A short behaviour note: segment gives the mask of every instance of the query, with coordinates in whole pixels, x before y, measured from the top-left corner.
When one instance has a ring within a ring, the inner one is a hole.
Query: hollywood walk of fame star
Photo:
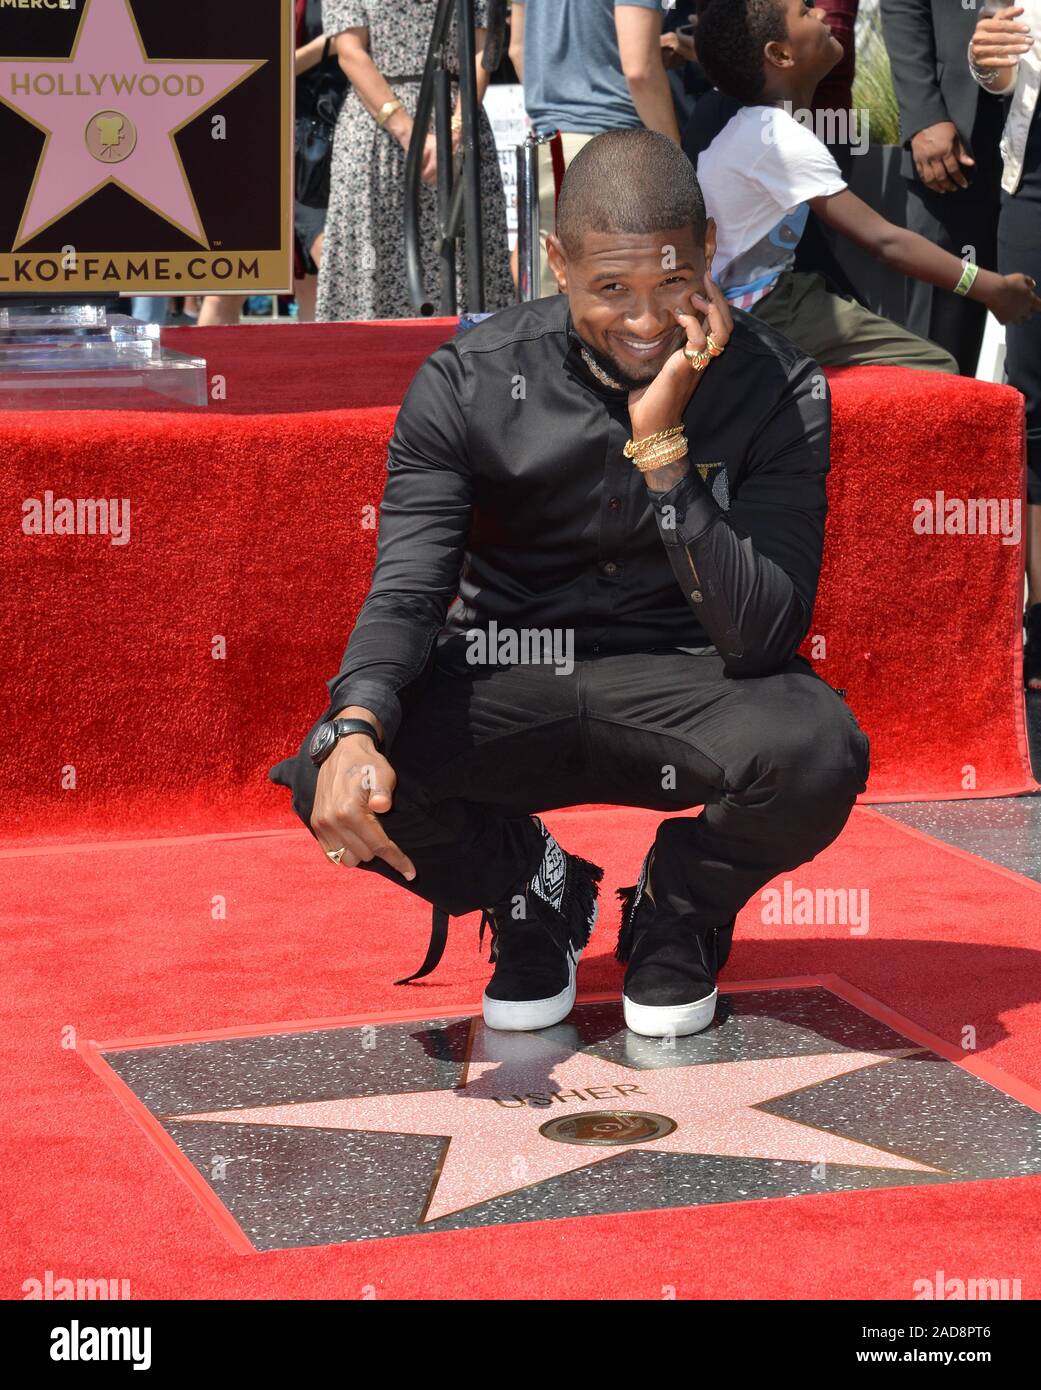
[[[208,244],[174,138],[176,133],[262,66],[264,61],[152,60],[147,56],[128,0],[86,0],[70,58],[47,60],[0,58],[0,100],[41,129],[47,136],[15,242],[15,250],[106,185],[114,183],[204,246]]]
[[[638,1148],[669,1153],[715,1155],[937,1173],[937,1168],[757,1108],[767,1102],[906,1055],[919,1049],[879,1052],[848,1051],[775,1058],[634,1069],[564,1045],[550,1035],[498,1033],[475,1021],[462,1079],[454,1088],[164,1116],[167,1122],[262,1125],[441,1136],[447,1140],[421,1220],[426,1223]],[[675,1124],[671,1130],[649,1140],[615,1145],[600,1139],[592,1150],[574,1142],[557,1142],[543,1132],[548,1117],[595,1115],[609,1141],[616,1113],[649,1112]]]

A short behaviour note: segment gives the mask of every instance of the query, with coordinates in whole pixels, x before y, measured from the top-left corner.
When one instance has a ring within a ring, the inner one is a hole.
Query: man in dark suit
[[[971,77],[966,53],[985,0],[968,9],[953,0],[879,0],[899,108],[904,149],[902,172],[907,182],[907,227],[952,253],[989,266],[997,261],[996,235],[1000,205],[1001,156],[998,148],[1004,119],[1002,100],[982,90]],[[974,377],[987,316],[984,306],[936,290],[918,280],[908,280],[906,327],[944,347],[956,357],[962,373]]]

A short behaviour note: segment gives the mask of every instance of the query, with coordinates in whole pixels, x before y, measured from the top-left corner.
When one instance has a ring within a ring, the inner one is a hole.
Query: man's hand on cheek
[[[721,353],[729,341],[733,328],[733,318],[725,297],[710,275],[705,274],[704,295],[691,291],[689,312],[674,309],[677,322],[685,331],[687,341],[670,356],[654,381],[629,393],[629,407],[633,438],[638,440],[682,423],[684,413],[712,357]]]

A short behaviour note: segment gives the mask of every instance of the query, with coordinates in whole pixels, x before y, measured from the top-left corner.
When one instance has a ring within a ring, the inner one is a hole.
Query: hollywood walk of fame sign
[[[714,1027],[702,1034],[666,1042],[628,1033],[617,1001],[579,1005],[565,1023],[534,1034],[501,1034],[470,1018],[388,1022],[151,1045],[101,1044],[87,1059],[121,1095],[241,1251],[263,1250],[541,1219],[1041,1173],[1041,1113],[826,989],[809,987],[736,990],[722,998]]]
[[[292,0],[55,0],[53,5],[0,6],[0,142],[4,171],[4,198],[0,202],[0,293],[27,295],[284,291],[292,284]]]

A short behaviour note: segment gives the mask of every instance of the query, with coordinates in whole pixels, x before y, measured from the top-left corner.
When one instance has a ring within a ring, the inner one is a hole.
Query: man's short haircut
[[[691,161],[671,139],[659,133],[641,128],[609,131],[596,136],[581,149],[569,165],[562,182],[556,212],[556,234],[568,256],[579,257],[586,232],[652,233],[690,225],[699,244],[705,237],[707,215],[702,192]]]
[[[787,17],[784,0],[711,0],[698,19],[695,35],[697,57],[706,74],[719,91],[746,104],[754,104],[760,101],[765,87],[765,46],[771,42],[783,42],[788,36]]]

